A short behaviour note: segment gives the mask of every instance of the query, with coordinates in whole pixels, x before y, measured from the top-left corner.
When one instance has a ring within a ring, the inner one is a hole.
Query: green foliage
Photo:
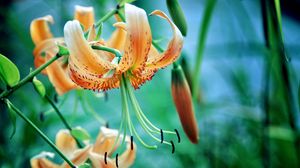
[[[117,0],[118,4],[121,6],[125,5],[125,3],[131,3],[137,0]]]
[[[88,132],[84,129],[80,127],[75,127],[77,128],[73,128],[71,132],[72,135],[77,139],[82,141],[87,140],[91,139],[90,138],[90,136]]]
[[[85,164],[79,166],[79,168],[91,168],[91,165],[87,163],[83,163]]]
[[[11,62],[8,58],[1,54],[0,55],[0,81],[4,82],[6,84],[11,87],[15,86],[19,81],[20,80],[20,76],[19,71],[15,64]]]
[[[40,95],[42,97],[44,97],[46,95],[46,91],[45,87],[42,82],[35,77],[34,77],[32,81],[33,85],[35,89]]]
[[[10,102],[7,100],[6,103],[9,115],[11,121],[13,126],[13,130],[10,137],[11,138],[15,135],[16,129],[16,113],[12,107]]]
[[[179,0],[166,0],[167,5],[168,9],[169,12],[172,18],[172,19],[177,27],[178,27],[184,37],[185,36],[187,35],[187,23],[185,17],[185,16],[181,7],[178,1]]]

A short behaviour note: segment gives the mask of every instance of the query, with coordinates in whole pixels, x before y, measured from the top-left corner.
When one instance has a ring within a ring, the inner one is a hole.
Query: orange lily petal
[[[183,38],[181,33],[174,23],[170,20],[166,14],[161,11],[157,10],[154,11],[150,14],[152,15],[156,15],[162,18],[167,20],[171,26],[173,31],[173,37],[169,43],[167,49],[163,53],[159,54],[151,53],[152,54],[147,61],[147,68],[154,69],[164,68],[165,67],[174,62],[180,56],[181,50],[183,46]]]
[[[74,84],[67,74],[66,69],[66,68],[64,69],[62,65],[61,66],[57,59],[57,61],[55,61],[46,68],[47,73],[50,81],[55,88],[56,92],[60,95],[61,95],[73,89],[77,88],[77,85]],[[52,58],[55,54],[52,52],[47,52],[46,55],[45,60],[47,61]]]
[[[68,21],[65,26],[64,28],[65,42],[70,53],[69,62],[71,64],[81,69],[83,69],[93,74],[100,76],[107,72],[108,70],[113,69],[117,66],[113,64],[109,61],[104,59],[99,55],[95,52],[93,50],[85,39],[79,23],[77,20],[73,20],[75,21]]]
[[[119,81],[120,76],[118,75],[113,75],[112,77],[106,78],[100,78],[99,76],[91,74],[84,70],[82,70],[75,66],[76,65],[69,64],[69,73],[71,80],[82,88],[97,91],[103,90],[103,91],[119,87],[120,82]]]
[[[156,71],[154,70],[145,69],[145,70],[140,73],[136,73],[130,76],[129,77],[131,83],[134,88],[137,89],[143,84],[147,81],[151,80],[154,75]]]
[[[49,152],[41,152],[41,153],[31,159],[30,162],[32,168],[57,168],[60,166],[50,161],[46,158],[47,156],[51,158],[55,157],[54,156],[54,154]]]
[[[90,152],[89,157],[89,158],[91,161],[93,165],[93,167],[98,168],[114,168],[116,167],[114,161],[108,157],[106,158],[106,162],[105,164],[104,158],[105,156],[104,155],[100,155],[96,153],[92,152]]]
[[[59,168],[60,166],[52,162],[45,158],[33,158],[35,159],[31,159],[30,163],[32,168]]]
[[[57,43],[62,43],[63,38],[52,38],[43,41],[37,44],[33,51],[34,59],[34,64],[36,68],[40,67],[41,65],[45,63],[45,55],[46,51],[49,51],[56,54],[58,51]],[[47,73],[45,69],[41,72],[46,75]]]
[[[144,68],[148,53],[150,49],[152,40],[151,31],[148,21],[147,16],[144,10],[133,5],[127,4],[125,4],[125,10],[127,29],[127,35],[125,44],[124,49],[124,54],[121,60],[117,69],[117,72],[121,73],[124,72],[130,68],[135,72],[141,72]]]
[[[126,37],[125,23],[121,22],[118,22],[113,25],[117,28],[116,29],[113,33],[110,38],[107,42],[107,46],[111,48],[114,48],[119,50],[123,50],[124,48]]]
[[[98,136],[93,149],[93,153],[98,153],[96,154],[90,154],[90,156],[95,157],[91,159],[93,163],[98,164],[104,160],[104,159],[103,155],[110,150],[113,146],[117,137],[118,133],[118,131],[104,127],[101,127],[101,131],[99,135]],[[125,138],[126,146],[126,148],[124,152],[119,156],[118,161],[118,165],[121,167],[128,167],[132,165],[135,159],[136,155],[136,146],[134,142],[133,144],[133,148],[131,151],[131,143],[130,139],[127,135]],[[123,135],[121,135],[119,141],[116,146],[120,145]],[[114,151],[111,151],[112,152],[107,154],[109,155],[110,154]],[[94,159],[95,162],[93,162],[93,159]],[[112,162],[115,162],[115,158],[114,161]],[[107,159],[108,161],[108,156]]]
[[[83,26],[84,27],[84,31],[87,31],[94,23],[94,11],[93,7],[86,7],[77,5],[76,4],[75,9],[74,19],[78,20]]]
[[[71,156],[74,151],[78,148],[75,140],[70,133],[69,130],[63,129],[64,130],[60,130],[56,135],[56,144],[59,149],[67,156]]]
[[[107,152],[110,152],[112,153],[114,151],[110,151],[115,142],[115,139],[118,134],[118,131],[116,130],[110,129],[105,127],[101,127],[100,130],[100,132],[98,136],[94,145],[93,152],[104,155],[106,151]],[[119,141],[118,143],[115,147],[116,149],[119,144]]]
[[[78,166],[83,164],[88,158],[91,148],[91,146],[86,146],[86,147],[81,149],[77,149],[70,158],[70,159],[74,165]],[[70,168],[68,167],[70,167],[65,161],[62,165],[62,167]]]
[[[49,27],[48,24],[49,23],[54,23],[53,17],[50,15],[49,15],[35,19],[31,22],[30,29],[30,31],[31,37],[35,45],[36,45],[44,40],[48,39],[53,37]]]

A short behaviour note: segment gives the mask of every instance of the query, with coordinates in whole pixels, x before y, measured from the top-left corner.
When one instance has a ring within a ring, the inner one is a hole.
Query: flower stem
[[[57,114],[65,126],[70,132],[72,131],[72,127],[70,125],[66,120],[55,104],[48,95],[45,95],[45,100],[47,100]],[[75,138],[77,137],[75,137],[71,134],[75,140],[78,146],[81,148],[83,147],[80,142],[80,141]]]
[[[15,86],[4,91],[0,94],[0,99],[3,98],[7,97],[8,96],[18,89],[22,86],[24,85],[33,79],[33,77],[40,73],[43,70],[52,63],[56,60],[62,56],[63,55],[57,54],[48,61],[42,65],[41,66],[30,73],[24,78],[16,85]]]
[[[122,56],[122,55],[119,50],[116,49],[103,46],[92,46],[92,49],[101,50],[109,52],[114,54],[117,58],[121,58]]]
[[[6,99],[4,100],[6,104],[10,104],[11,107],[16,113],[17,114],[31,126],[45,141],[60,155],[70,166],[70,167],[75,168],[77,167],[61,152],[56,146],[42,131],[28,118],[17,108],[7,99]]]
[[[192,94],[193,98],[196,99],[198,94],[198,85],[201,67],[205,45],[207,43],[205,43],[207,35],[208,29],[212,15],[215,5],[217,0],[209,0],[206,5],[204,13],[203,20],[200,27],[198,40],[199,38],[196,55],[195,69],[193,74],[192,89],[193,93]]]
[[[102,22],[104,22],[109,19],[109,18],[115,14],[117,14],[115,13],[119,10],[115,8],[115,9],[112,10],[106,14],[106,15],[99,19],[95,25],[95,27],[96,27],[100,26]]]

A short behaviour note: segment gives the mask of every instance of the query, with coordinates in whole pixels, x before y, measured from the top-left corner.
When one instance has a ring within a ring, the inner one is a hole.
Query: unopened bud
[[[193,104],[192,102],[192,98],[188,83],[186,79],[183,71],[180,65],[175,65],[173,69],[172,70],[172,94],[175,105],[183,128],[186,134],[192,143],[198,143],[199,136],[198,135],[198,131],[197,122],[195,117]]]
[[[184,14],[180,5],[178,1],[179,0],[166,0],[167,5],[168,9],[169,12],[172,18],[172,19],[177,27],[178,27],[181,32],[183,36],[186,36],[187,32],[187,23]]]

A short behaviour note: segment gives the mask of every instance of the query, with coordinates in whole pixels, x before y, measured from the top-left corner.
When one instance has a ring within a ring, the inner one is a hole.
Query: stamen
[[[40,120],[40,121],[44,122],[45,120],[45,112],[40,112],[39,116]]]
[[[172,140],[170,142],[172,145],[172,155],[175,151],[175,146]]]
[[[178,142],[179,144],[181,139],[180,138],[179,131],[178,133],[177,129],[175,129],[176,135],[177,133]]]
[[[118,152],[116,155],[116,167],[118,167]]]
[[[105,152],[104,159],[105,164],[107,164],[107,152]]]
[[[133,150],[133,136],[131,136],[131,150]]]
[[[58,103],[58,95],[56,94],[54,94],[54,102],[57,103]]]
[[[162,144],[164,140],[163,131],[164,130],[160,129],[161,135],[161,142]]]

